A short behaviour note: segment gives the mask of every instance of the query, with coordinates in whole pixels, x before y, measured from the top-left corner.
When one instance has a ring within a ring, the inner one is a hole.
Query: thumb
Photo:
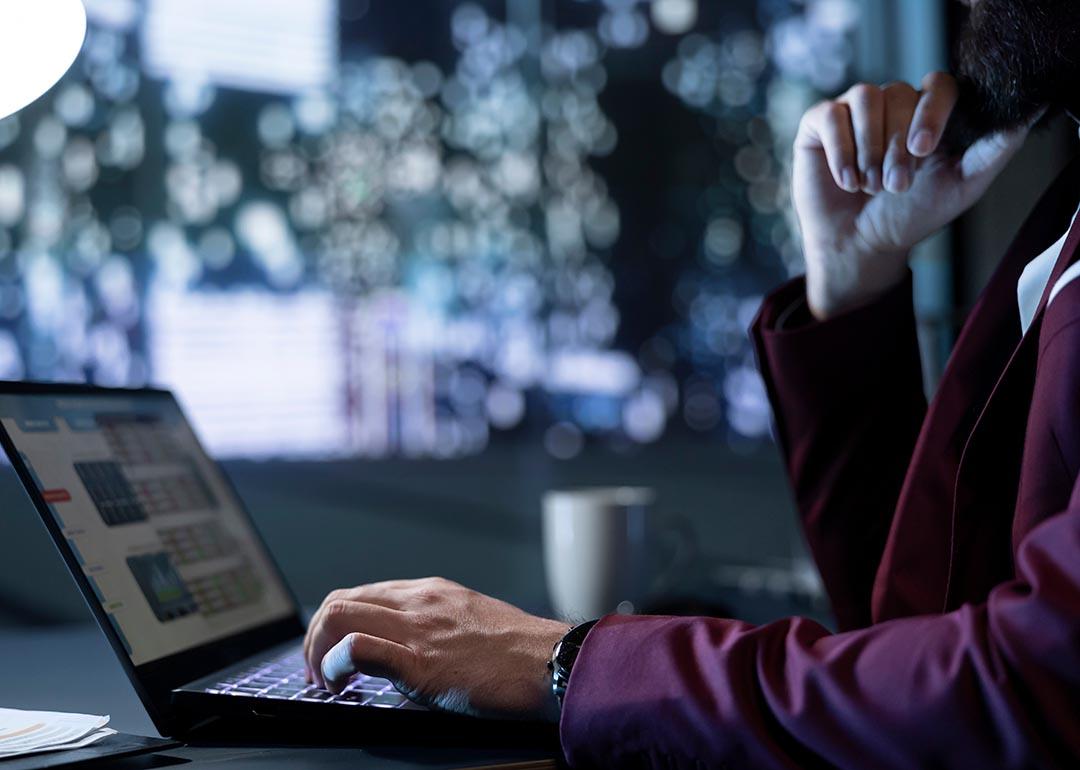
[[[960,163],[960,176],[965,183],[989,182],[1000,172],[1022,146],[1029,130],[1024,128],[1015,131],[997,133],[979,140],[964,153]]]
[[[1039,112],[1030,122],[1016,129],[994,133],[975,142],[964,154],[960,162],[961,178],[966,181],[982,181],[981,178],[988,177],[987,182],[995,177],[1022,147],[1034,125],[1043,117],[1045,109]]]

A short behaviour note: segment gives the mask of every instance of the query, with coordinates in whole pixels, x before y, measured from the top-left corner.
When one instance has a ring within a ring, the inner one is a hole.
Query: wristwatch
[[[554,645],[552,655],[547,667],[552,675],[552,691],[561,711],[572,668],[582,646],[589,632],[599,620],[593,620],[572,627],[562,639]]]

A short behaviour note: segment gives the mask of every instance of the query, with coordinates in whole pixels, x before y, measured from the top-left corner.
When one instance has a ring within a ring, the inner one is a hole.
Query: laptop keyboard
[[[363,705],[384,708],[421,709],[395,689],[388,680],[360,675],[354,678],[341,694],[331,693],[305,681],[303,656],[301,652],[291,651],[281,657],[266,661],[225,676],[213,686],[206,688],[207,693],[309,702],[329,702],[350,705]]]

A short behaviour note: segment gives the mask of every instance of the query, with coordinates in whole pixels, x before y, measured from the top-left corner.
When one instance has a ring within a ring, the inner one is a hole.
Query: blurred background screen
[[[849,0],[499,0],[456,2],[446,0],[86,0],[90,26],[81,56],[49,95],[0,125],[0,377],[88,381],[110,385],[161,384],[175,389],[212,453],[229,458],[463,457],[515,440],[541,446],[551,458],[571,459],[593,442],[624,450],[674,435],[700,435],[740,451],[769,440],[769,410],[745,332],[765,291],[801,267],[787,204],[786,169],[793,131],[805,106],[849,80],[861,5]]]

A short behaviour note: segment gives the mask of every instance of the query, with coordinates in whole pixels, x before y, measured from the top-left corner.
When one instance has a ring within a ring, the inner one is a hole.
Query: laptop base
[[[178,693],[177,708],[192,714],[202,714],[203,718],[178,737],[192,746],[232,746],[287,747],[308,746],[386,748],[407,746],[470,749],[508,749],[538,752],[545,756],[557,756],[560,751],[557,725],[537,722],[486,720],[431,711],[405,711],[353,708],[328,704],[310,704],[291,702],[243,703],[246,699]]]

